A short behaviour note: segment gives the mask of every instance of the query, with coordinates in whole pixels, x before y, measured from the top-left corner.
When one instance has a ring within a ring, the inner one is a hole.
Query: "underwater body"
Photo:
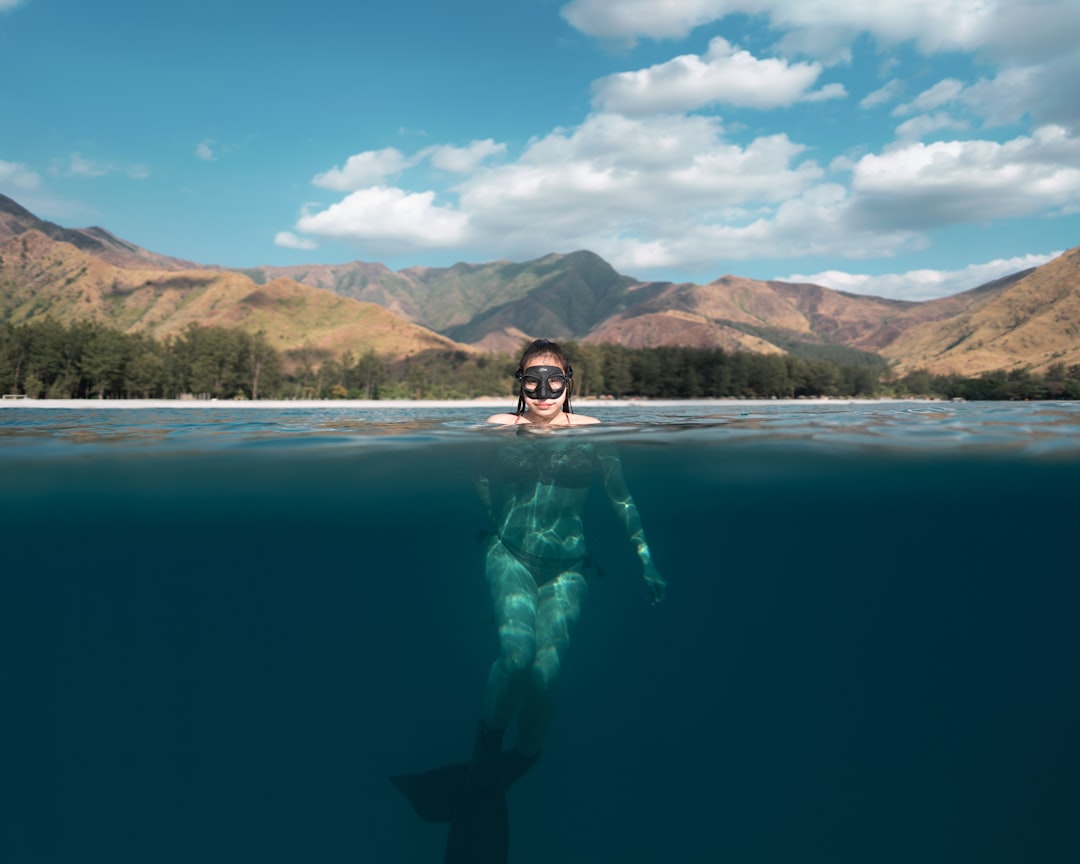
[[[1075,814],[1080,804],[1080,631],[1076,527],[1080,510],[1080,405],[1069,403],[717,403],[693,405],[578,406],[605,424],[553,433],[551,439],[615,446],[669,594],[661,605],[650,605],[633,550],[595,478],[583,516],[589,552],[605,575],[592,575],[541,759],[508,793],[510,862],[1048,862],[1080,860]],[[425,863],[443,861],[447,826],[421,821],[388,778],[468,758],[497,641],[484,573],[485,514],[473,481],[494,448],[513,444],[503,430],[479,428],[491,407],[403,407],[390,403],[361,407],[0,407],[0,693],[0,858],[14,862],[364,861]]]

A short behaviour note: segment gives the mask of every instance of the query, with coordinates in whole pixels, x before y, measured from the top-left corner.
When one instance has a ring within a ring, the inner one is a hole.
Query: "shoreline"
[[[0,399],[0,409],[50,409],[121,410],[166,408],[171,409],[255,409],[372,409],[457,408],[468,409],[487,408],[496,409],[516,406],[516,397],[487,397],[475,399],[433,400],[388,399],[384,400],[204,400],[128,399]],[[942,402],[934,399],[896,399],[888,398],[868,399],[846,398],[786,399],[610,399],[581,398],[573,400],[575,407],[602,408],[636,408],[689,406],[702,407],[778,405],[837,405]]]

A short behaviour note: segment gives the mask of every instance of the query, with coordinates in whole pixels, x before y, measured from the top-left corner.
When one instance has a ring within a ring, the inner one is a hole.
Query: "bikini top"
[[[495,475],[501,481],[512,484],[539,483],[567,488],[585,488],[590,485],[595,468],[594,450],[592,444],[562,440],[519,440],[499,447],[495,455]]]

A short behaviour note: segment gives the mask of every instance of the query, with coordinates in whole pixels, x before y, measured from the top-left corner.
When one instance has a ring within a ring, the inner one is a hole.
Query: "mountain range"
[[[971,375],[990,370],[1024,368],[1040,372],[1055,363],[1080,364],[1080,246],[1038,268],[1023,271],[948,297],[918,303],[852,294],[819,286],[724,276],[708,284],[644,282],[619,274],[599,256],[587,251],[549,255],[524,263],[503,261],[438,268],[415,267],[394,271],[377,262],[234,269],[191,262],[144,250],[98,227],[71,230],[42,220],[11,199],[0,195],[0,321],[27,322],[48,316],[65,323],[86,318],[164,338],[191,324],[222,325],[263,332],[285,353],[304,349],[328,356],[369,351],[398,360],[430,349],[517,352],[525,340],[538,337],[641,347],[680,345],[771,353],[827,352],[836,360],[848,352],[870,352],[885,358],[901,373],[915,369]]]

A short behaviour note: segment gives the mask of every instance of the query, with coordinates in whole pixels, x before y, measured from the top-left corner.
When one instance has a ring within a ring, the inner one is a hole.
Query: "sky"
[[[1080,242],[1080,3],[1075,0],[414,0],[371,2],[249,0],[0,0],[0,191],[41,217],[68,227],[98,226],[154,252],[225,267],[378,261],[394,269],[534,258],[588,248],[634,279],[706,283],[725,275],[813,282],[841,290],[916,301],[949,295],[1051,259]]]

